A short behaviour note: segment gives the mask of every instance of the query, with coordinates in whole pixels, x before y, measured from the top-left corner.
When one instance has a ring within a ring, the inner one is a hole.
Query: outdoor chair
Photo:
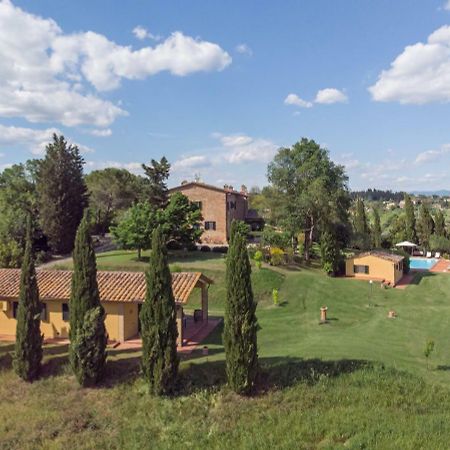
[[[431,258],[432,256],[431,250],[430,252],[429,250],[426,254],[426,258]]]
[[[436,252],[435,254],[435,258],[439,259],[441,256],[440,252]]]

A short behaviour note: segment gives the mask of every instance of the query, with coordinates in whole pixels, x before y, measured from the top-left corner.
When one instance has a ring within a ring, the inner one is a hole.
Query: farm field
[[[76,432],[78,448],[276,448],[448,448],[450,413],[450,340],[449,313],[450,274],[422,274],[405,290],[382,290],[376,283],[371,290],[369,283],[354,280],[329,278],[313,266],[309,268],[253,268],[253,283],[255,295],[259,302],[257,312],[260,328],[258,336],[261,373],[258,395],[250,399],[242,399],[229,392],[224,385],[224,358],[220,328],[207,338],[209,356],[204,358],[199,350],[182,360],[178,395],[170,400],[149,397],[139,376],[139,351],[110,350],[107,379],[98,389],[79,389],[67,366],[67,347],[47,346],[43,377],[29,386],[20,382],[11,371],[11,344],[0,345],[0,397],[7,407],[0,408],[0,448],[74,448],[71,440]],[[210,290],[210,313],[222,316],[225,296],[224,280],[225,266],[223,254],[199,253],[171,256],[171,267],[175,270],[201,270],[215,281]],[[135,253],[116,251],[98,256],[98,269],[144,270],[147,263],[134,261]],[[428,365],[423,354],[426,339],[433,339],[436,346]],[[329,324],[319,325],[319,310],[322,305],[328,306]],[[274,287],[280,288],[280,306],[272,306],[271,292]],[[397,319],[387,319],[388,309],[393,309],[399,314]]]

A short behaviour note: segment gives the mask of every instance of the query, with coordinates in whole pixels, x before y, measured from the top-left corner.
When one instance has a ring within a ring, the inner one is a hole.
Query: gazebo
[[[411,242],[407,241],[402,241],[404,242],[397,243],[396,246],[402,248],[409,253],[412,254],[414,249],[418,247],[417,245]]]

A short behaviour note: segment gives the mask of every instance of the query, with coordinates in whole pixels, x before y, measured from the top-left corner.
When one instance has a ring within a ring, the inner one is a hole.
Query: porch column
[[[206,285],[202,285],[201,290],[201,294],[202,314],[202,319],[203,323],[207,323],[208,321],[208,288]]]
[[[176,309],[176,315],[177,325],[178,335],[177,342],[179,347],[183,347],[183,307],[177,304]]]
[[[124,304],[120,302],[117,306],[118,318],[118,341],[122,343],[123,342],[125,341],[124,322]]]

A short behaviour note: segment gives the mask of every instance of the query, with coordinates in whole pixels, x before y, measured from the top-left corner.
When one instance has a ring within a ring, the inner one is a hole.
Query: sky
[[[253,187],[267,185],[267,165],[280,147],[288,147],[306,136],[328,149],[334,162],[345,165],[351,189],[433,190],[450,188],[450,0],[286,0],[282,2],[263,0],[181,0],[175,1],[131,0],[126,1],[100,0],[0,0],[0,169],[43,155],[53,132],[60,133],[81,149],[86,171],[119,166],[140,174],[141,164],[166,156],[172,165],[171,186],[198,177],[206,183]]]

